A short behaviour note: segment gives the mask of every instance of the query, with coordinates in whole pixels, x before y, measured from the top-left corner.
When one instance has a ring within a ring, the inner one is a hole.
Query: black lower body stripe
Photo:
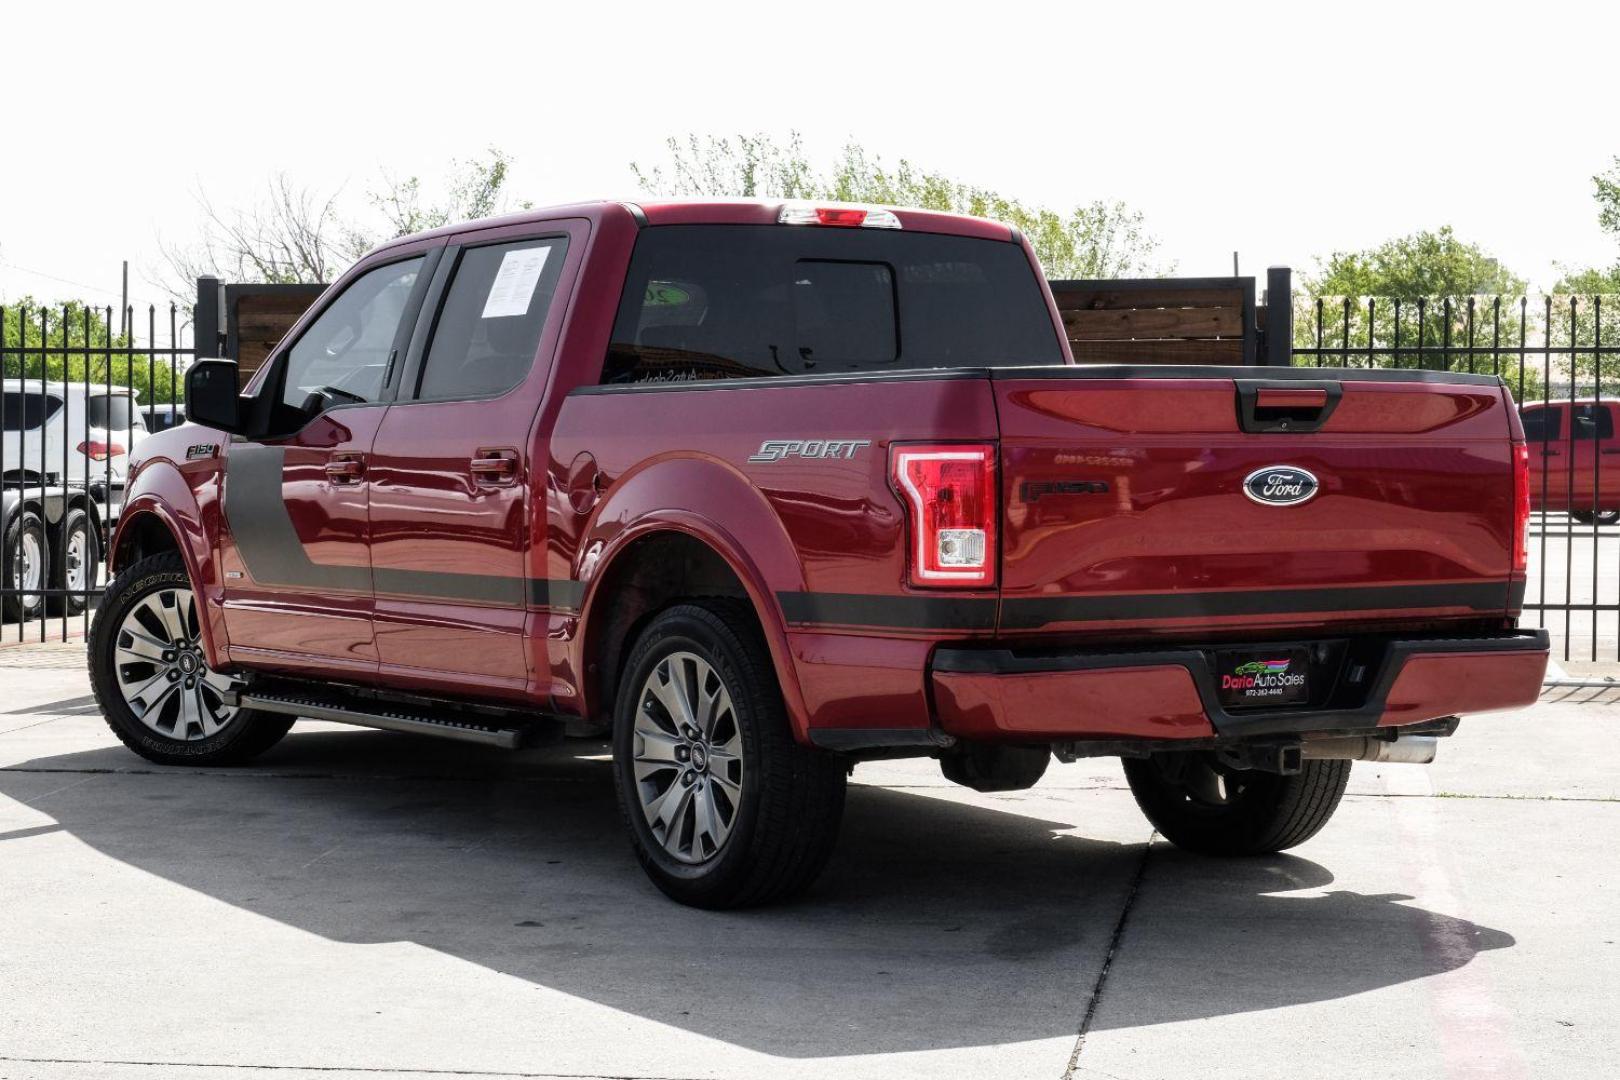
[[[1115,595],[1092,597],[1018,598],[1003,601],[1002,629],[1012,630],[1038,628],[1052,623],[1301,614],[1352,610],[1462,608],[1483,612],[1504,612],[1509,598],[1506,581],[1474,584],[1431,584]]]
[[[778,592],[777,596],[788,622],[921,629],[989,630],[995,628],[997,601],[991,598],[937,597],[805,592]]]
[[[1462,608],[1483,613],[1504,613],[1510,602],[1508,582],[1288,589],[1010,598],[1000,601],[1002,630],[1029,630],[1060,623],[1305,614],[1340,611]],[[800,592],[779,592],[778,599],[789,623],[965,631],[995,629],[997,603],[995,599]]]
[[[531,605],[548,607],[558,609],[578,610],[582,603],[584,588],[583,583],[576,580],[566,579],[529,579],[530,596],[529,601]]]

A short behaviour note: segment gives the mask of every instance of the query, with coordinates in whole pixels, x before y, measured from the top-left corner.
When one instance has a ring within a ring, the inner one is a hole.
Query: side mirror
[[[237,364],[231,361],[216,359],[203,359],[193,364],[186,374],[185,413],[189,421],[216,428],[231,434],[244,434],[244,426],[239,391]]]

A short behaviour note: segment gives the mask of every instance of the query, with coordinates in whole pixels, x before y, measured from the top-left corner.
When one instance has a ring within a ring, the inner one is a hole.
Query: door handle
[[[324,471],[331,482],[339,484],[358,483],[364,475],[365,469],[363,458],[357,454],[352,456],[335,456],[324,465]]]
[[[516,450],[505,448],[499,449],[480,449],[470,461],[470,469],[476,480],[485,483],[508,483],[516,478],[518,459]]]

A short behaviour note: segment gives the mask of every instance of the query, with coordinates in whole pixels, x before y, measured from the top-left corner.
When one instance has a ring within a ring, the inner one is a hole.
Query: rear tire
[[[89,515],[82,509],[72,509],[59,529],[52,585],[63,590],[62,609],[68,615],[80,615],[89,604],[90,594],[98,582],[100,565],[98,536]]]
[[[680,903],[717,910],[780,901],[809,887],[827,862],[836,839],[844,803],[846,770],[840,758],[799,744],[792,735],[778,683],[752,607],[736,600],[713,598],[674,606],[655,617],[641,634],[627,660],[618,693],[613,732],[615,782],[620,811],[639,862],[658,888]]]
[[[91,628],[88,653],[92,690],[111,730],[127,747],[148,760],[164,765],[216,765],[242,763],[264,752],[281,739],[294,723],[289,716],[221,706],[220,692],[233,681],[207,668],[201,661],[200,618],[182,557],[173,552],[148,557],[131,565],[110,582]]]
[[[1620,521],[1620,510],[1607,510],[1598,512],[1588,511],[1571,511],[1570,516],[1579,523],[1587,525],[1593,524],[1610,525]]]
[[[1325,826],[1342,799],[1351,769],[1350,761],[1314,760],[1304,762],[1300,774],[1286,775],[1249,770],[1228,770],[1205,752],[1175,752],[1124,760],[1124,771],[1138,805],[1160,833],[1179,848],[1208,855],[1239,856],[1275,853],[1307,841]]]
[[[0,584],[5,590],[4,603],[0,607],[6,620],[21,621],[30,620],[43,615],[45,603],[44,591],[50,580],[49,544],[43,521],[33,510],[22,510],[14,515],[6,528],[0,550]]]

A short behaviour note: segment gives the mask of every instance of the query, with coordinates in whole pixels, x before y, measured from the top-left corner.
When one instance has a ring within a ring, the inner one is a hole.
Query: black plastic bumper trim
[[[943,648],[935,651],[931,670],[936,673],[1019,675],[1108,669],[1112,668],[1178,665],[1186,668],[1218,737],[1294,734],[1319,731],[1325,728],[1359,730],[1376,728],[1392,685],[1410,657],[1421,654],[1499,652],[1549,652],[1551,638],[1545,629],[1509,631],[1490,637],[1390,639],[1377,678],[1360,707],[1345,709],[1273,710],[1232,714],[1221,706],[1215,694],[1215,679],[1204,650],[1192,648],[1141,651],[1020,654],[1006,648]],[[1260,648],[1279,643],[1257,643]]]
[[[952,745],[955,740],[950,736],[933,728],[814,728],[809,731],[810,741],[817,747],[832,751],[846,752],[859,750],[910,747],[940,748]]]

